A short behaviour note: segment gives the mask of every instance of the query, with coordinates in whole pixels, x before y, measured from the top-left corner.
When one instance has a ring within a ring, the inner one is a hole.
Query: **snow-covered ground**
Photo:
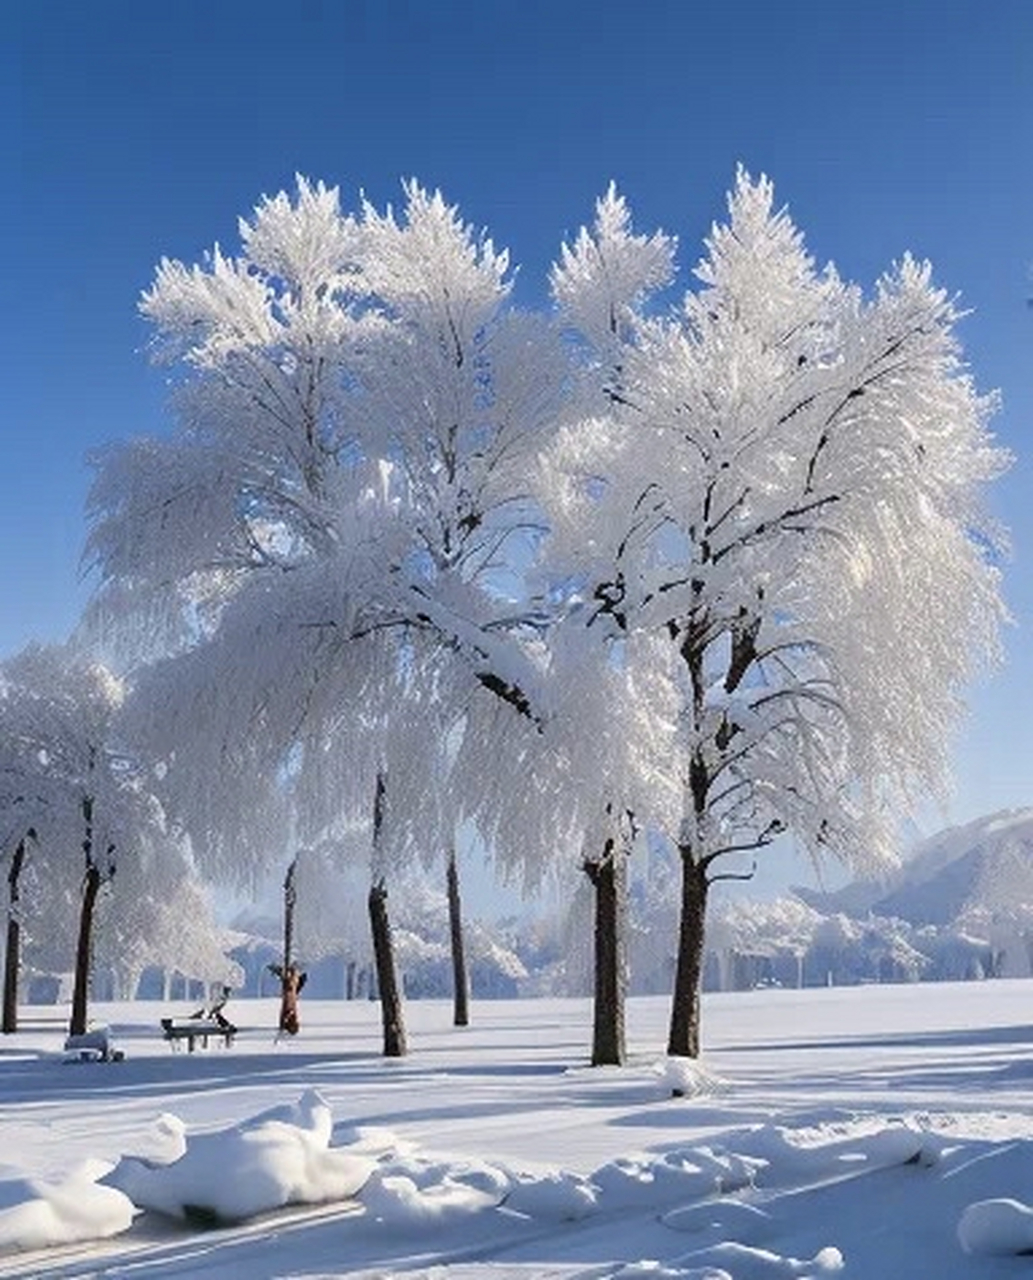
[[[238,1001],[231,1010],[242,1029],[234,1047],[175,1053],[159,1038],[158,1017],[174,1010],[141,1004],[96,1006],[94,1020],[108,1022],[126,1059],[111,1063],[62,1062],[63,1018],[56,1009],[25,1008],[22,1032],[0,1042],[0,1276],[293,1278],[418,1276],[440,1280],[620,1277],[625,1280],[777,1280],[785,1276],[879,1280],[987,1280],[1030,1275],[1033,1228],[1033,980],[954,985],[763,991],[707,997],[703,1069],[662,1060],[667,1001],[637,998],[629,1004],[629,1066],[595,1071],[585,1065],[590,1019],[587,1001],[544,1000],[475,1004],[471,1028],[453,1029],[444,1001],[409,1005],[411,1056],[398,1063],[380,1059],[378,1007],[364,1003],[302,1002],[303,1028],[297,1040],[274,1045],[275,1003]]]

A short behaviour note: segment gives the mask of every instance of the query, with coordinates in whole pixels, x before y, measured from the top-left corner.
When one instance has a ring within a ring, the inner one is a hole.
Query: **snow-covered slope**
[[[835,893],[823,894],[801,888],[793,889],[797,897],[819,910],[856,916],[872,914],[902,919],[916,925],[946,926],[979,913],[994,915],[1028,906],[1033,910],[1033,807],[999,812],[937,833],[919,844],[912,855],[889,881],[879,884],[856,882]]]

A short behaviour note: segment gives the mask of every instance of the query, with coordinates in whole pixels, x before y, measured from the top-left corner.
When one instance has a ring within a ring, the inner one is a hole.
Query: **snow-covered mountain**
[[[894,875],[882,883],[855,882],[832,894],[794,887],[794,895],[824,914],[838,912],[854,917],[872,915],[897,918],[916,925],[952,926],[980,915],[995,917],[1027,908],[1033,913],[1033,807],[999,812],[940,832],[922,841]]]

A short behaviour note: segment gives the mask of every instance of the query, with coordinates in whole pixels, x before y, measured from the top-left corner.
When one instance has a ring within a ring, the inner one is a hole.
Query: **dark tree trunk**
[[[297,857],[288,866],[283,885],[284,901],[284,926],[283,967],[285,972],[293,962],[293,945],[294,923],[297,899],[296,877],[297,863]]]
[[[17,1031],[18,980],[20,965],[20,924],[18,918],[13,913],[8,916],[7,926],[4,971],[2,1034],[11,1034]]]
[[[404,1057],[407,1051],[402,1003],[396,971],[391,930],[387,906],[387,891],[382,880],[371,886],[368,902],[378,989],[379,987],[383,1030],[383,1056],[388,1057]]]
[[[69,1035],[83,1035],[87,1029],[87,1008],[92,952],[92,934],[95,904],[101,884],[101,871],[92,861],[87,867],[83,883],[79,930],[76,954],[71,1016],[69,1027]]]
[[[447,888],[453,979],[454,1005],[454,1026],[464,1027],[469,1024],[469,980],[465,957],[459,880],[455,852],[453,848],[449,854],[447,870]]]
[[[594,1003],[592,1065],[623,1065],[626,1057],[625,1024],[626,970],[624,951],[624,905],[625,869],[623,853],[615,851],[613,840],[607,842],[607,853],[601,861],[585,861],[584,869],[594,888],[595,913],[594,926]]]
[[[356,999],[356,972],[357,966],[355,960],[346,961],[345,970],[345,998],[349,1001]]]
[[[20,918],[19,914],[20,878],[26,851],[24,838],[15,849],[8,874],[9,896],[4,972],[2,1030],[5,1035],[17,1032],[18,983],[20,967]]]
[[[700,1051],[700,995],[703,965],[706,909],[709,884],[706,868],[699,865],[687,850],[682,850],[682,893],[677,966],[667,1049],[669,1055],[697,1059]]]
[[[115,869],[113,858],[115,847],[112,843],[107,848],[107,871],[103,874],[96,860],[94,846],[94,800],[92,794],[85,794],[81,802],[84,835],[82,845],[85,861],[79,931],[76,953],[71,1015],[69,1027],[69,1035],[81,1035],[87,1031],[87,1010],[92,959],[92,939],[95,907],[99,891],[103,883],[113,877]],[[94,752],[91,748],[89,767],[91,775],[94,767]]]
[[[381,863],[380,852],[385,816],[386,794],[386,780],[383,770],[377,773],[373,811],[373,856],[374,876],[368,899],[368,905],[372,936],[376,977],[381,1007],[383,1031],[383,1053],[385,1057],[404,1057],[407,1051],[401,990],[397,975],[392,934],[387,904],[388,895],[383,876],[378,873]]]

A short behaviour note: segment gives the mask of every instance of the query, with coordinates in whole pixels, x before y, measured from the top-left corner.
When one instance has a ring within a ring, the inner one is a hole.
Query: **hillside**
[[[792,890],[798,898],[823,913],[840,913],[857,918],[872,915],[901,919],[913,925],[946,927],[978,915],[994,916],[1033,906],[1033,807],[999,812],[962,825],[945,829],[922,841],[894,875],[881,883],[857,881],[831,894],[800,888]]]

